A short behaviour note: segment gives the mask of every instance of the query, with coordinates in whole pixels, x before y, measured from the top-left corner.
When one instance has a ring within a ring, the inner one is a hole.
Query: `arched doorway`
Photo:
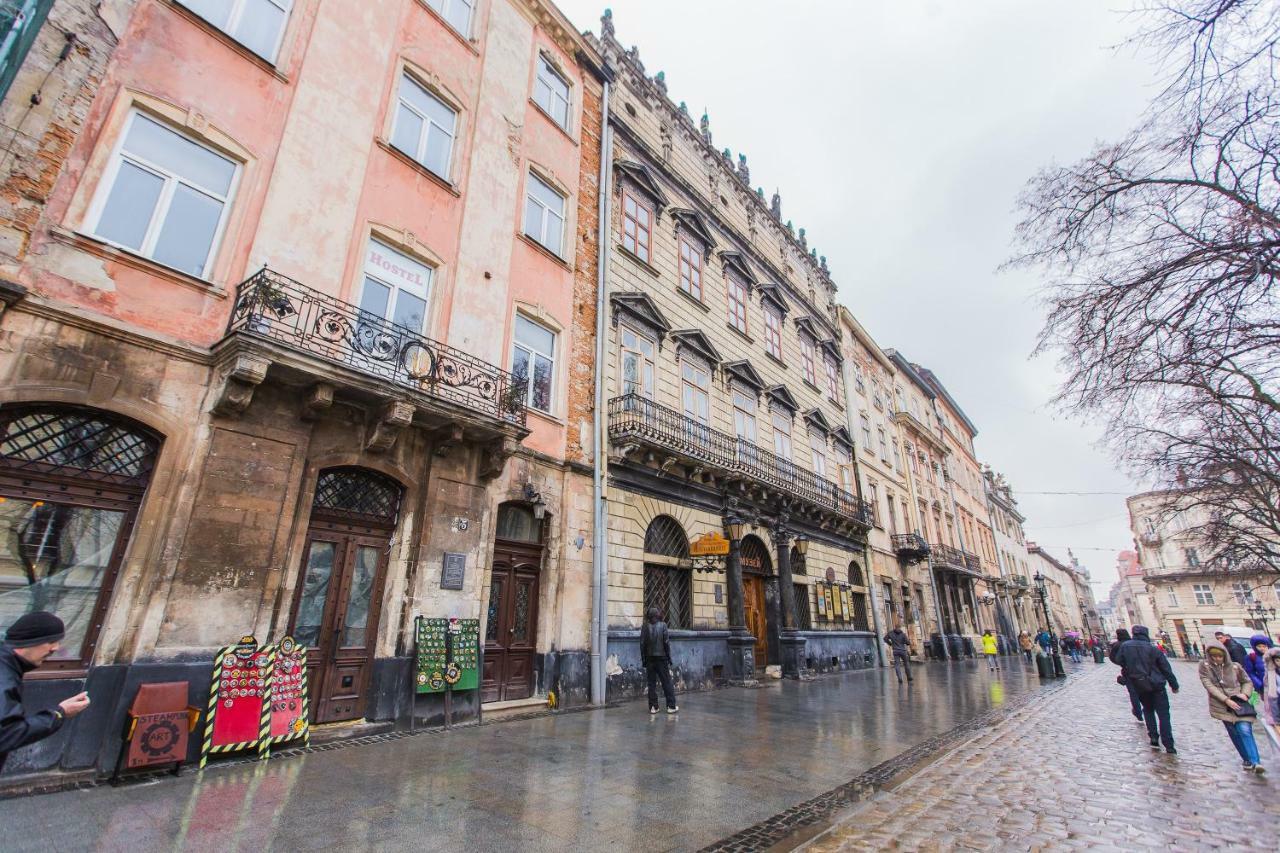
[[[0,409],[0,634],[24,613],[42,609],[60,616],[67,629],[60,650],[44,665],[43,670],[77,671],[89,667],[119,570],[161,442],[160,437],[140,425],[104,411],[64,406],[28,405]]]
[[[646,530],[644,545],[644,608],[646,615],[650,608],[657,607],[670,628],[689,628],[692,624],[691,576],[688,539],[683,527],[671,516],[661,515],[653,519]]]
[[[533,692],[540,571],[544,553],[544,522],[530,505],[522,503],[506,503],[498,506],[490,591],[486,616],[481,702],[494,702],[528,698]]]
[[[759,666],[778,662],[777,629],[770,627],[779,625],[777,606],[778,602],[777,585],[769,552],[763,541],[758,536],[748,535],[741,540],[740,553],[743,575],[743,596],[747,627],[755,639],[754,658]]]
[[[317,723],[358,719],[364,716],[391,539],[397,523],[403,490],[399,483],[376,472],[354,466],[321,470],[317,481],[300,580],[296,587],[290,632],[297,641],[308,648],[308,675],[312,716]]]

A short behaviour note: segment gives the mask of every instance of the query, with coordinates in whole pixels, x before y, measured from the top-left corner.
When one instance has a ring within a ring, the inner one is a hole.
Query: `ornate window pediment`
[[[701,329],[685,329],[671,332],[668,336],[677,344],[678,350],[686,349],[705,360],[713,368],[717,367],[722,361],[721,357],[710,340]]]
[[[709,260],[711,252],[717,244],[705,219],[695,211],[682,208],[670,208],[669,213],[679,229],[685,229],[694,239],[702,244],[704,252],[704,260]]]
[[[620,292],[609,295],[612,309],[612,324],[616,329],[621,313],[644,326],[656,336],[659,348],[661,348],[663,339],[670,331],[670,325],[652,298],[643,292]]]
[[[819,345],[830,358],[839,366],[842,362],[842,357],[838,343],[834,340],[830,339],[819,341]]]
[[[793,415],[799,410],[799,405],[789,390],[783,385],[779,384],[766,389],[766,393],[769,397],[772,403],[786,409]]]
[[[801,316],[795,318],[794,322],[797,329],[807,334],[816,342],[819,338],[816,327],[812,318],[807,316]]]
[[[772,304],[784,317],[789,310],[781,288],[777,284],[771,283],[764,283],[757,286],[762,302],[767,302]]]
[[[814,408],[804,413],[804,420],[812,427],[816,427],[826,434],[832,433],[832,427],[820,409]]]
[[[734,251],[726,250],[719,253],[722,265],[726,272],[731,271],[742,278],[749,291],[756,285],[756,280],[742,253]]]
[[[765,388],[765,381],[747,359],[724,364],[723,368],[726,374],[735,379],[758,394]]]
[[[834,441],[852,450],[854,447],[854,442],[846,427],[842,426],[832,431],[831,436]]]
[[[655,217],[660,218],[662,209],[670,204],[659,183],[650,169],[645,165],[630,161],[619,160],[615,162],[614,167],[622,180],[634,187],[647,196],[655,203]]]

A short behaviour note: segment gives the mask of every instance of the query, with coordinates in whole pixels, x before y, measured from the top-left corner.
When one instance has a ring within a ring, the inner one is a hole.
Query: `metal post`
[[[742,520],[732,508],[724,520],[724,532],[729,541],[729,551],[726,561],[727,605],[730,636],[728,640],[729,656],[729,682],[736,685],[750,685],[755,683],[755,664],[754,655],[755,639],[748,631],[746,623],[741,558],[741,539],[734,534],[741,531]]]
[[[780,633],[780,640],[783,677],[802,678],[805,673],[805,638],[797,634],[795,596],[790,558],[790,547],[791,537],[786,525],[786,516],[782,513],[776,522],[774,536],[778,557],[778,570],[782,616],[782,629]]]

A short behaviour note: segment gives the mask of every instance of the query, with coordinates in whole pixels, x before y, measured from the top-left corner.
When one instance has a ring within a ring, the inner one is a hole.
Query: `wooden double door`
[[[496,540],[495,544],[485,632],[481,693],[481,702],[495,702],[528,698],[533,694],[538,597],[542,548],[540,544],[523,543]]]
[[[768,625],[766,613],[765,579],[759,575],[744,575],[743,580],[744,605],[747,627],[755,639],[754,652],[755,665],[759,668],[766,666],[768,657]]]
[[[316,724],[362,718],[365,714],[390,543],[390,531],[312,520],[296,597],[290,634],[308,649],[307,667],[311,718]]]

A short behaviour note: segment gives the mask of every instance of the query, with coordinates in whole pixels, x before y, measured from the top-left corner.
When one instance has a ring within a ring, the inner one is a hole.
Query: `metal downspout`
[[[591,703],[598,706],[606,703],[606,683],[604,665],[608,631],[607,608],[608,571],[606,498],[604,490],[607,459],[607,426],[605,414],[606,327],[605,323],[608,246],[610,227],[609,191],[611,148],[611,129],[609,123],[610,85],[607,77],[603,82],[599,180],[597,252],[596,346],[594,420],[593,497],[593,540],[591,642]]]

